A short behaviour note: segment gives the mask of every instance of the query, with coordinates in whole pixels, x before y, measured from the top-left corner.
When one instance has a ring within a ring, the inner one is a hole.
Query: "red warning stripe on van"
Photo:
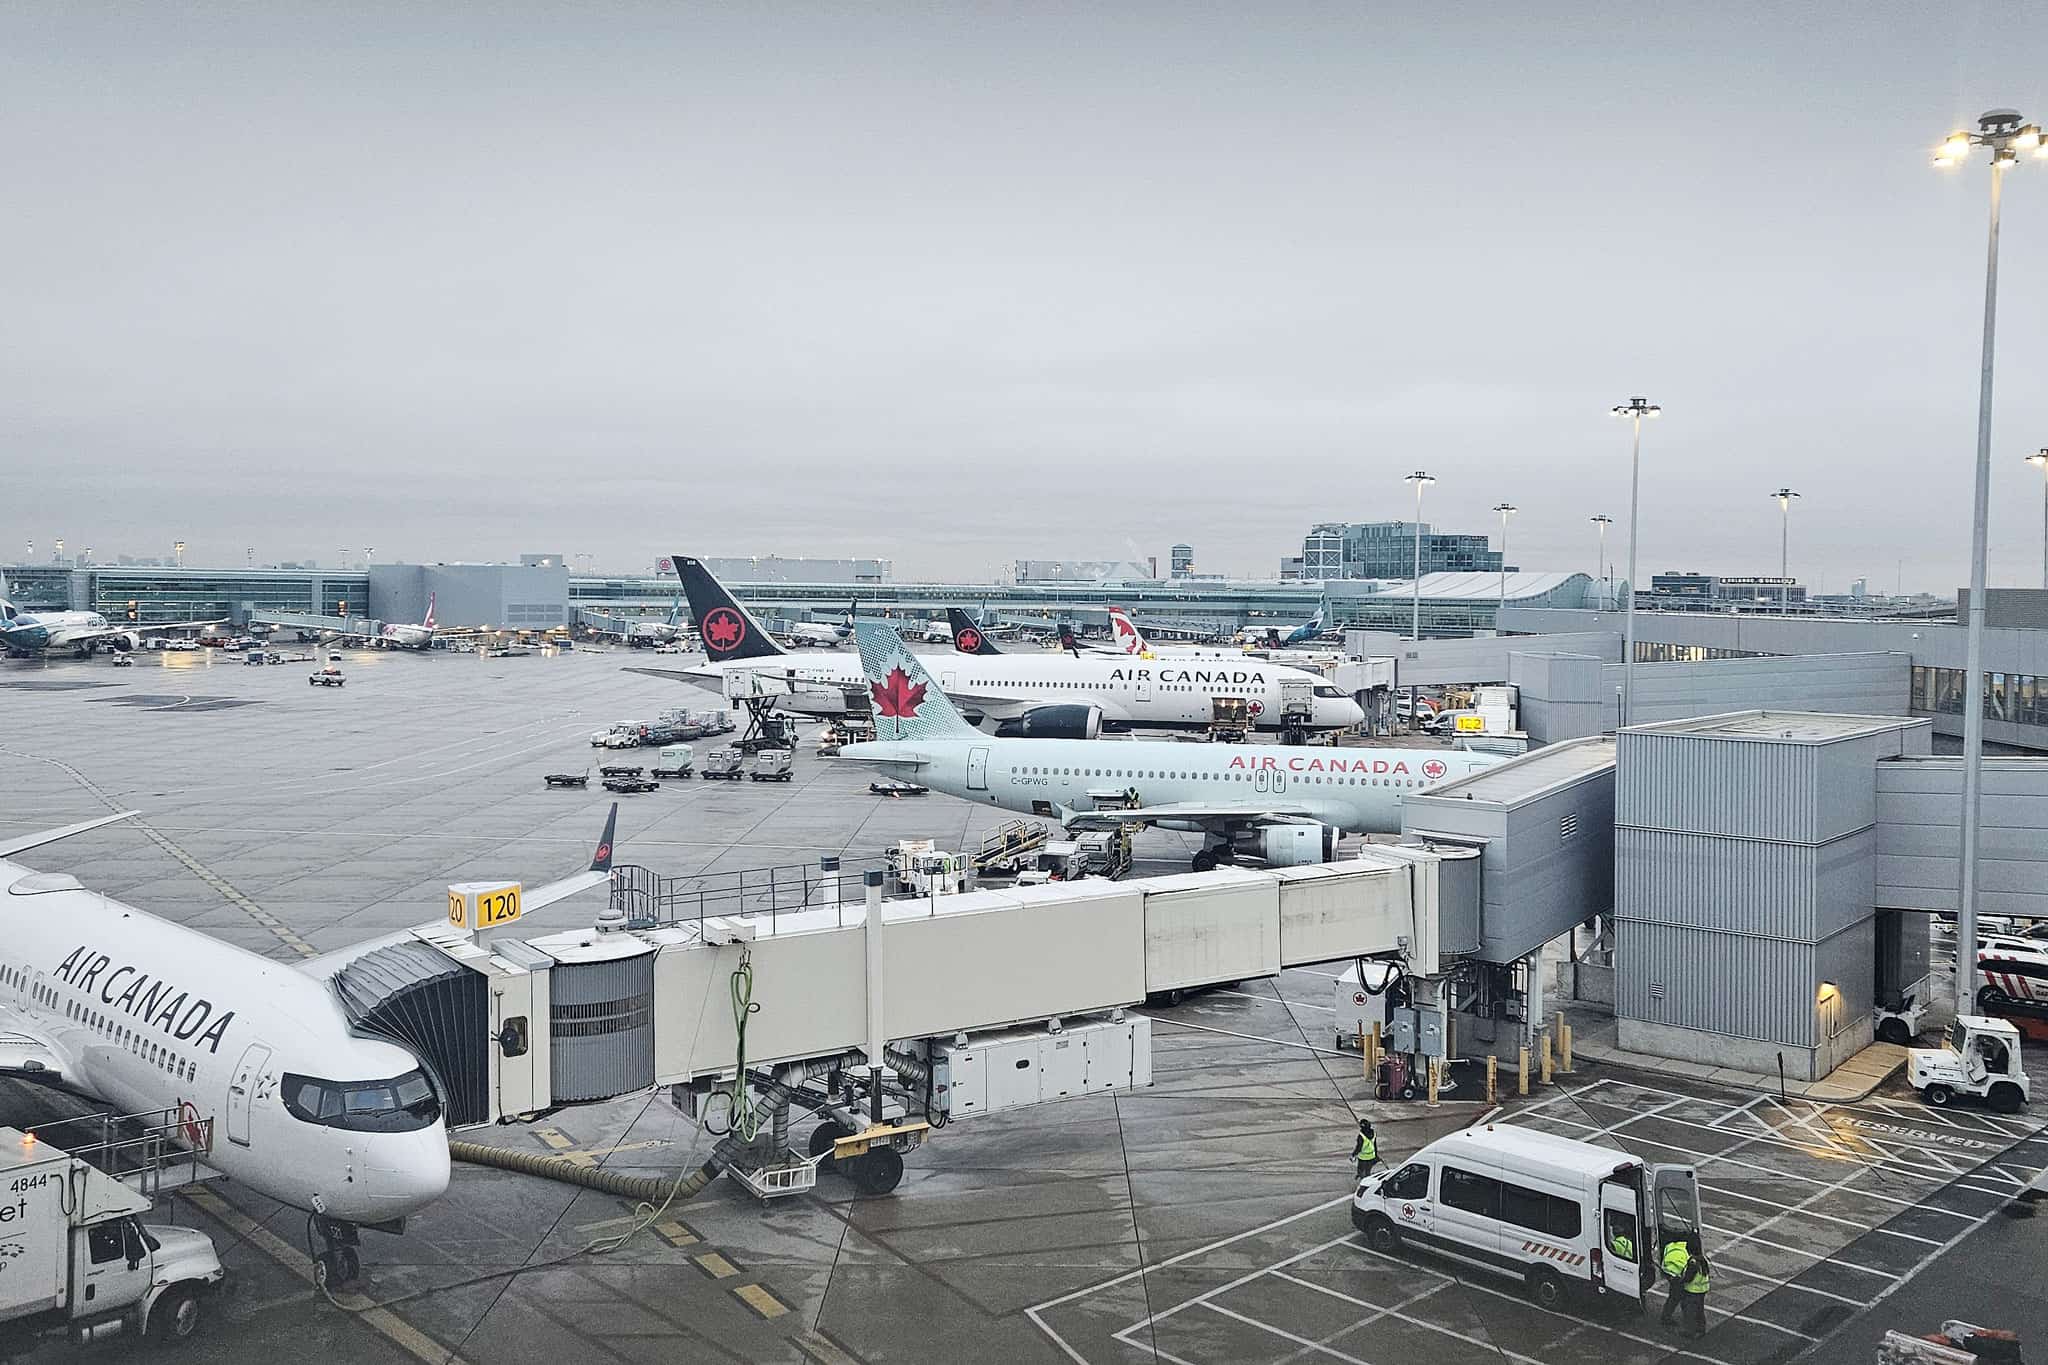
[[[1523,1252],[1557,1261],[1562,1264],[1575,1267],[1584,1264],[1586,1258],[1583,1254],[1571,1252],[1554,1246],[1526,1241],[1520,1245]]]

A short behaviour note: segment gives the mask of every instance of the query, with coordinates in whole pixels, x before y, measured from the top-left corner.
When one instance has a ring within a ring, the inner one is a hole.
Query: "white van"
[[[1691,1166],[1647,1164],[1619,1150],[1502,1123],[1469,1128],[1437,1140],[1399,1166],[1359,1181],[1351,1217],[1373,1250],[1390,1254],[1408,1242],[1524,1282],[1541,1306],[1557,1307],[1570,1286],[1588,1287],[1597,1294],[1616,1293],[1641,1302],[1656,1278],[1658,1247],[1699,1231],[1697,1176]]]

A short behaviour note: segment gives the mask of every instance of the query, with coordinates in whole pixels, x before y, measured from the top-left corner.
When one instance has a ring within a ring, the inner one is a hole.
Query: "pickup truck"
[[[204,1304],[225,1274],[211,1239],[194,1229],[143,1224],[139,1218],[153,1203],[84,1160],[12,1127],[0,1127],[0,1292],[0,1357],[11,1358],[39,1336],[63,1333],[76,1342],[93,1341],[125,1331],[169,1344],[187,1341],[199,1327]]]

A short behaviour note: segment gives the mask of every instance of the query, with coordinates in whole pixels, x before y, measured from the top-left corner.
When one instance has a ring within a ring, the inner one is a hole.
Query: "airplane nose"
[[[451,1166],[446,1129],[439,1124],[411,1133],[386,1135],[370,1160],[369,1187],[383,1218],[403,1217],[438,1200],[449,1187]]]

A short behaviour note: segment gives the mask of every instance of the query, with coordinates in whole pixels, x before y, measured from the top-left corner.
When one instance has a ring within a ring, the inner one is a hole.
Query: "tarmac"
[[[659,1211],[549,1181],[458,1164],[450,1193],[398,1238],[366,1234],[362,1292],[329,1300],[312,1290],[303,1215],[226,1181],[177,1197],[157,1216],[208,1230],[231,1271],[199,1344],[208,1360],[533,1361],[1043,1362],[1047,1365],[1213,1365],[1291,1361],[1752,1362],[1864,1359],[1870,1326],[1972,1307],[1958,1252],[1991,1237],[2008,1268],[2040,1263],[2042,1223],[2001,1216],[2048,1164],[2048,1143],[2035,1116],[1926,1110],[1892,1079],[1855,1098],[1763,1094],[1716,1077],[1649,1072],[1578,1046],[1577,1069],[1522,1101],[1376,1102],[1358,1057],[1327,1048],[1334,971],[1295,970],[1155,1011],[1155,1084],[950,1123],[912,1156],[894,1194],[866,1199],[829,1174],[812,1194],[762,1205],[728,1180]],[[32,830],[134,806],[144,817],[34,852],[24,861],[282,961],[440,918],[449,881],[514,876],[532,886],[584,864],[613,797],[544,788],[542,773],[596,766],[590,733],[674,706],[718,707],[715,695],[625,671],[626,651],[508,658],[347,651],[345,688],[307,687],[308,664],[255,668],[212,654],[0,665],[2,830]],[[1391,1161],[1458,1127],[1491,1115],[1699,1168],[1715,1273],[1709,1336],[1689,1345],[1607,1302],[1540,1310],[1511,1282],[1419,1254],[1385,1258],[1362,1247],[1349,1222],[1350,1144],[1357,1116],[1372,1115]],[[616,856],[668,875],[871,857],[902,836],[966,849],[1004,815],[939,796],[893,801],[868,795],[869,772],[815,756],[807,732],[791,784],[681,782],[621,801]],[[638,1173],[680,1174],[700,1163],[712,1140],[663,1098],[644,1096],[463,1136]],[[0,1123],[77,1110],[78,1100],[0,1080]],[[1185,869],[1192,838],[1152,832],[1139,841],[1140,872]],[[536,931],[589,922],[597,894],[539,912]],[[126,1359],[132,1342],[39,1351],[36,1359]],[[1988,1313],[2001,1276],[1978,1276],[1973,1288]]]

